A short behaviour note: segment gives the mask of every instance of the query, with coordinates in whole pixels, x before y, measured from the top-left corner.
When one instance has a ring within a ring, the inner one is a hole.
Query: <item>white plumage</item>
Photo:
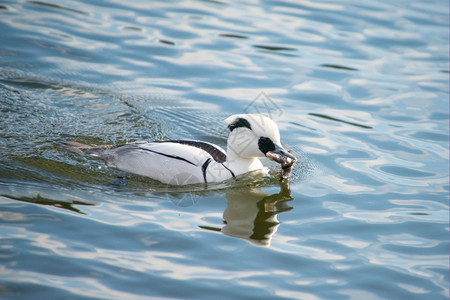
[[[230,117],[225,120],[230,131],[227,143],[228,154],[218,146],[210,143],[192,140],[181,140],[142,142],[138,142],[120,145],[96,146],[90,146],[76,142],[63,142],[62,146],[81,154],[86,154],[98,157],[106,161],[109,166],[124,171],[152,178],[167,184],[182,185],[199,183],[220,182],[248,172],[259,170],[263,172],[267,172],[259,159],[263,157],[269,152],[276,153],[294,159],[281,145],[278,127],[272,120],[264,116],[255,114],[238,114]]]

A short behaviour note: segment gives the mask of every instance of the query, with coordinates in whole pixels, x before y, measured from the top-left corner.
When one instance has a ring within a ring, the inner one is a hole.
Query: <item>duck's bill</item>
[[[275,145],[275,149],[266,153],[266,155],[268,158],[281,164],[292,163],[297,161],[297,158],[287,151],[282,147]]]

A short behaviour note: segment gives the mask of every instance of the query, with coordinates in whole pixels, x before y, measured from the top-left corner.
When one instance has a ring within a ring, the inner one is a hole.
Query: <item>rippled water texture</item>
[[[198,299],[264,298],[309,299],[449,299],[449,134],[448,1],[172,1],[1,1],[0,11],[0,299],[93,299],[185,298]],[[263,178],[253,175],[219,185],[174,187],[136,176],[128,178],[95,159],[59,149],[57,142],[72,140],[92,144],[124,143],[128,141],[183,138],[200,139],[226,147],[227,131],[222,120],[233,113],[260,112],[269,115],[279,124],[283,144],[299,158],[289,185],[277,182],[278,165],[264,160],[272,175]]]

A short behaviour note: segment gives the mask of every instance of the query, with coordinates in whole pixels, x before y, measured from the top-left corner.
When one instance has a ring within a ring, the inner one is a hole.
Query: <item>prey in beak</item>
[[[266,157],[267,157],[271,160],[281,164],[282,170],[280,178],[280,182],[282,180],[290,177],[292,172],[293,166],[297,159],[296,157],[292,155],[292,150],[287,151],[282,147],[278,145],[275,144],[275,149],[266,153]]]

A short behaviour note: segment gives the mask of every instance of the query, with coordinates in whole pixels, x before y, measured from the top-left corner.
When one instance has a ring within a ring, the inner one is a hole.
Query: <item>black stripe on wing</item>
[[[202,171],[205,184],[206,182],[207,184],[207,179],[206,174],[207,168],[211,161],[211,158],[209,158],[203,163],[202,167]]]
[[[236,179],[236,177],[233,171],[227,167],[222,163],[222,166],[229,171],[233,178],[234,179]]]
[[[213,145],[212,144],[200,141],[190,140],[168,140],[166,141],[154,141],[157,143],[164,143],[169,142],[192,146],[201,149],[205,151],[212,156],[213,159],[217,162],[222,163],[226,161],[226,155],[224,152]]]
[[[174,155],[171,155],[159,152],[145,148],[137,148],[140,150],[146,151],[161,155],[167,157],[175,159],[184,161],[195,166],[197,166],[196,164],[182,157]]]

